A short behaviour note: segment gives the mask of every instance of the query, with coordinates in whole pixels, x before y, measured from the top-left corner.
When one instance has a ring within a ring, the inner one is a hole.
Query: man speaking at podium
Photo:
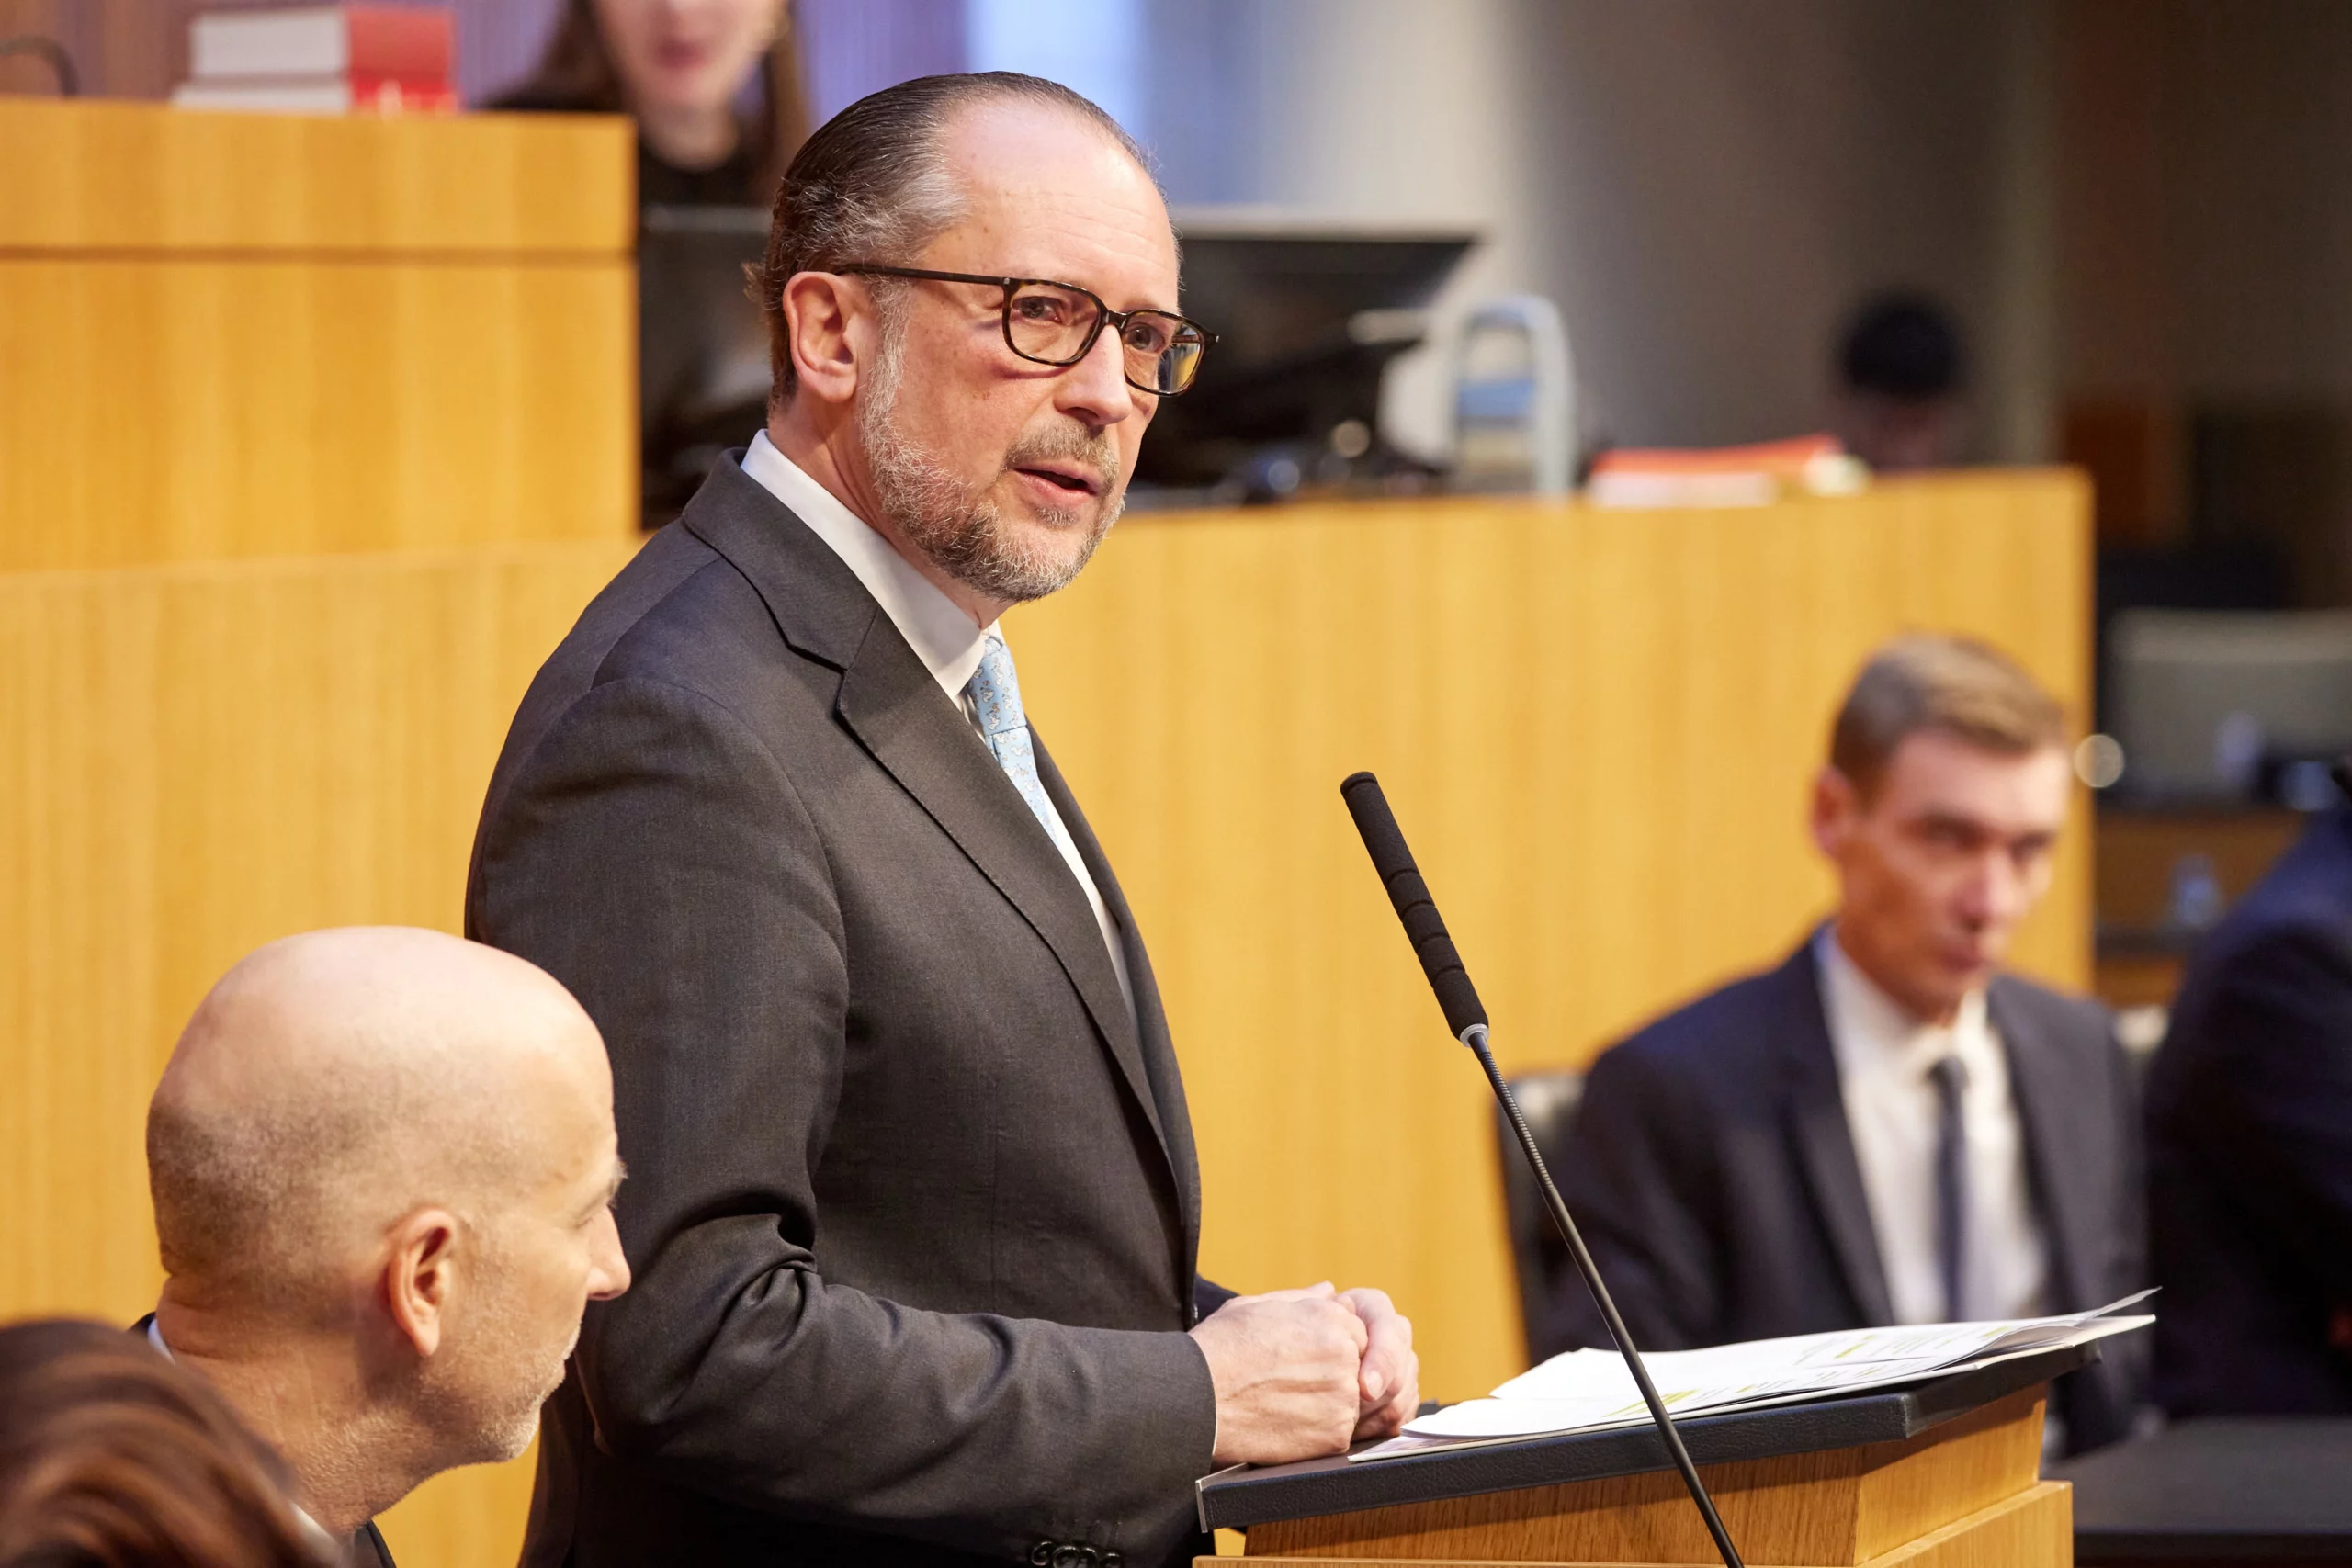
[[[1146,949],[1100,845],[1025,716],[1000,614],[1069,582],[1114,522],[1156,405],[1189,385],[1209,337],[1178,314],[1177,248],[1159,194],[1125,134],[1083,97],[1036,79],[1000,73],[908,82],[852,106],[804,146],[780,190],[763,278],[776,372],[768,425],[603,592],[541,671],[518,714],[489,792],[468,891],[469,931],[546,967],[582,1001],[608,1043],[628,1186],[616,1211],[637,1288],[588,1317],[568,1380],[548,1404],[526,1562],[1164,1564],[1195,1551],[1191,1482],[1218,1464],[1301,1459],[1396,1429],[1419,1398],[1409,1327],[1380,1292],[1315,1289],[1240,1299],[1196,1279],[1200,1191],[1183,1090]]]

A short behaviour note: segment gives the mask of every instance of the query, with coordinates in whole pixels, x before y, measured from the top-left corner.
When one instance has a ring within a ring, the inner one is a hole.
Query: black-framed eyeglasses
[[[1079,286],[1054,281],[858,264],[832,269],[842,274],[963,283],[1000,288],[1002,291],[1001,315],[1004,341],[1017,356],[1056,367],[1078,364],[1091,351],[1106,323],[1115,326],[1125,362],[1125,379],[1136,389],[1159,396],[1179,395],[1193,384],[1205,349],[1218,341],[1216,333],[1174,312],[1149,309],[1113,311],[1099,296]]]

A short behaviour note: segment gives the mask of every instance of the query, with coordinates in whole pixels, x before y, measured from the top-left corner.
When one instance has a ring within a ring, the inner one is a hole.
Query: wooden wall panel
[[[563,254],[616,256],[632,249],[636,227],[633,127],[622,117],[480,114],[416,117],[273,115],[184,111],[154,104],[0,96],[0,252],[28,249]]]
[[[111,566],[193,559],[573,538],[625,540],[636,531],[635,281],[627,257],[560,259],[539,263],[250,258],[201,260],[41,253],[0,259],[0,571]]]
[[[0,576],[0,1213],[11,1215],[12,1245],[0,1250],[0,1316],[58,1309],[137,1316],[157,1283],[140,1138],[145,1100],[179,1026],[210,983],[241,954],[276,936],[323,925],[383,921],[458,929],[466,858],[488,773],[527,679],[587,600],[625,558],[627,547],[592,545],[381,559]]]
[[[1803,832],[1806,793],[1841,688],[1871,645],[1906,626],[1970,629],[2010,649],[2083,719],[2087,716],[2089,599],[2086,494],[2071,475],[2029,472],[1886,484],[1864,498],[1727,512],[1605,513],[1562,504],[1470,501],[1130,521],[1076,586],[1008,623],[1030,711],[1105,841],[1151,944],[1196,1113],[1206,1193],[1204,1267],[1224,1284],[1253,1290],[1324,1279],[1387,1284],[1417,1322],[1428,1395],[1477,1394],[1522,1365],[1486,1089],[1469,1056],[1452,1045],[1336,793],[1355,768],[1378,772],[1494,1018],[1496,1048],[1509,1070],[1576,1064],[1646,1016],[1792,948],[1832,897]],[[2019,943],[2022,966],[2078,988],[2088,982],[2087,817],[2066,840],[2054,889]]]
[[[176,1032],[209,984],[241,954],[277,936],[329,924],[391,922],[458,929],[465,866],[483,787],[514,707],[537,664],[628,552],[628,546],[576,545],[439,556],[0,576],[0,1317],[65,1311],[129,1322],[151,1306],[160,1280],[143,1172],[143,1108]],[[403,1560],[464,1568],[512,1563],[529,1493],[528,1461],[447,1476],[418,1493],[387,1526]]]

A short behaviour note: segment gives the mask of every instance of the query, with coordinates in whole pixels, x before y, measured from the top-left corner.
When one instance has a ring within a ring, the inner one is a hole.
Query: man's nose
[[[2025,879],[2005,851],[1994,850],[1978,858],[1962,890],[1962,910],[1973,925],[2005,927],[2021,918],[2029,902]]]
[[[1115,328],[1107,322],[1085,355],[1063,372],[1057,388],[1056,407],[1063,412],[1098,428],[1119,423],[1136,412],[1136,394],[1125,379],[1125,355]]]

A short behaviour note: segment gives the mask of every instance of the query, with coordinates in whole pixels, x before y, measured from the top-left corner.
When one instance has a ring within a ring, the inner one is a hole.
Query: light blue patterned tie
[[[1066,828],[1043,788],[1012,658],[1002,639],[992,632],[986,639],[981,662],[966,687],[988,745],[1012,783],[1067,861],[1076,865],[1080,859]]]

